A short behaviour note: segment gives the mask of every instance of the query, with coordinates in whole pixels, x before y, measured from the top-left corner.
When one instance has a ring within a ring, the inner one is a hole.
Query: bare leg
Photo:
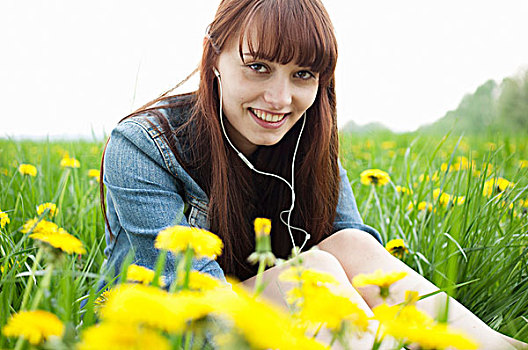
[[[341,287],[352,295],[352,301],[356,302],[360,308],[364,310],[368,316],[372,316],[372,311],[352,285],[339,262],[334,256],[321,250],[313,250],[300,254],[303,258],[303,266],[309,268],[328,273],[338,280]],[[283,270],[288,268],[288,263],[282,266],[270,268],[264,272],[263,279],[267,285],[263,293],[264,298],[286,308],[287,306],[284,296],[286,292],[293,287],[292,283],[283,282],[278,280],[278,276]],[[352,348],[363,349],[371,348],[374,340],[372,334],[366,334],[360,339],[353,339],[351,342]],[[328,345],[330,340],[329,333],[321,332],[317,339]],[[256,278],[254,277],[241,283],[248,288],[253,289]],[[373,322],[370,326],[371,333],[374,334],[377,324]],[[340,347],[333,346],[334,350]]]
[[[417,291],[421,296],[439,290],[436,286],[398,259],[394,257],[369,234],[360,230],[348,229],[337,232],[320,243],[319,248],[330,253],[338,259],[350,281],[356,275],[360,273],[373,273],[377,268],[387,272],[394,271],[408,271],[408,276],[394,284],[391,288],[391,296],[387,303],[394,304],[402,302],[405,297],[405,291],[410,290]],[[462,330],[480,343],[483,349],[510,349],[514,348],[505,336],[493,330],[456,300],[450,297],[449,306],[449,323],[455,328]],[[439,307],[446,301],[446,293],[440,293],[434,296],[419,301],[417,306],[432,316],[436,317]],[[379,287],[359,288],[359,293],[371,308],[379,304],[383,301],[379,295]]]

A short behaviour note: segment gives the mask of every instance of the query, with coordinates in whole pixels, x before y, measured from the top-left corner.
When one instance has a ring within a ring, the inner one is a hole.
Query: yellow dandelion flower
[[[418,203],[417,207],[419,211],[422,211],[427,210],[428,212],[432,212],[433,210],[433,205],[425,201],[421,201],[423,202]]]
[[[385,247],[389,253],[401,259],[404,255],[406,253],[408,253],[408,250],[403,239],[393,239],[388,242],[387,243]]]
[[[389,287],[394,283],[402,279],[408,275],[408,273],[403,271],[384,272],[380,269],[379,269],[370,274],[359,274],[353,277],[352,283],[355,287],[359,288],[368,286],[373,285],[380,287],[380,295],[385,299],[389,294]]]
[[[465,197],[463,196],[453,196],[453,203],[457,205],[461,205],[465,203]]]
[[[361,182],[362,184],[367,185],[371,185],[381,186],[385,185],[391,181],[389,174],[381,170],[377,169],[369,169],[364,171],[360,174]]]
[[[72,157],[71,157],[66,153],[60,162],[60,166],[63,168],[79,168],[80,166],[80,162],[76,159]]]
[[[135,325],[114,323],[116,322],[109,323],[105,322],[88,328],[81,333],[81,340],[76,349],[81,350],[88,350],[111,349],[117,350],[140,349],[146,349],[167,350],[171,348],[167,339],[162,336],[157,332],[153,330]]]
[[[289,282],[301,283],[304,285],[318,285],[330,284],[337,285],[338,281],[330,274],[325,272],[319,271],[312,269],[307,269],[300,267],[292,266],[287,269],[281,272],[279,276],[279,280]]]
[[[316,325],[322,323],[328,328],[332,330],[339,330],[344,322],[349,322],[359,330],[365,332],[368,326],[368,316],[356,303],[352,302],[349,296],[336,294],[326,287],[310,287],[302,286],[298,293],[303,297],[299,305],[300,311],[294,315],[306,322]]]
[[[498,178],[489,180],[484,183],[483,194],[485,196],[489,197],[495,193],[501,193],[507,190],[507,189],[511,189],[514,185],[514,183],[507,180],[501,177]]]
[[[10,219],[7,213],[0,210],[0,228],[4,228],[6,225],[10,223]]]
[[[36,345],[49,338],[54,336],[61,337],[64,331],[64,326],[57,316],[46,311],[38,310],[32,311],[22,311],[13,315],[12,316],[2,330],[3,334],[8,337],[22,337],[30,342],[31,344]]]
[[[88,177],[95,179],[98,183],[100,180],[100,170],[96,169],[89,169],[88,172]]]
[[[444,207],[447,207],[451,199],[451,196],[448,194],[444,192],[441,193],[441,190],[438,188],[433,191],[433,196],[435,200],[438,200],[439,204]]]
[[[22,233],[27,233],[31,232],[36,233],[43,233],[47,234],[56,233],[59,229],[58,225],[52,222],[44,220],[38,220],[38,218],[34,218],[27,221],[23,226],[21,230]]]
[[[455,330],[445,324],[435,324],[434,326],[424,332],[416,332],[415,334],[416,338],[411,340],[419,344],[426,349],[443,349],[447,348],[462,349],[478,349],[479,345],[477,342],[462,332]]]
[[[254,227],[256,239],[255,251],[247,259],[251,264],[262,263],[266,266],[271,266],[275,263],[276,259],[272,252],[270,235],[271,227],[271,220],[264,218],[256,218],[254,221]]]
[[[408,305],[415,305],[418,301],[420,297],[418,292],[417,291],[413,291],[407,290],[405,293],[405,304]]]
[[[37,168],[34,166],[30,164],[21,164],[18,168],[19,173],[22,175],[28,175],[34,177],[37,175]]]
[[[199,319],[214,311],[215,305],[209,302],[202,293],[192,292],[181,292],[177,294],[173,294],[161,289],[155,287],[139,284],[127,284],[113,288],[112,292],[101,309],[99,313],[104,322],[110,321],[125,324],[140,324],[173,333],[178,333],[185,330],[188,321]]]
[[[259,237],[265,235],[269,235],[271,230],[271,220],[270,220],[266,218],[256,218],[254,221],[254,228],[256,236]]]
[[[528,208],[528,199],[526,200],[521,200],[523,199],[519,200],[519,202],[520,206],[524,208]]]
[[[204,257],[215,258],[220,255],[223,247],[223,244],[220,238],[211,232],[197,228],[177,225],[165,229],[159,232],[156,238],[155,243],[155,248],[168,250],[176,253],[185,252],[188,248],[192,249],[198,258]]]
[[[446,172],[448,168],[448,164],[446,163],[442,163],[441,166],[441,168],[440,168],[442,172]]]
[[[520,160],[519,163],[519,167],[522,168],[527,168],[528,166],[528,160]]]
[[[100,294],[94,302],[94,304],[96,307],[100,307],[104,305],[108,299],[112,290],[110,289],[106,289]]]
[[[328,349],[325,345],[311,338],[307,338],[301,328],[297,326],[295,320],[286,312],[274,305],[263,300],[256,299],[251,295],[236,284],[233,284],[233,291],[224,289],[221,289],[209,292],[206,298],[215,308],[217,312],[231,320],[235,326],[243,335],[252,348],[261,349]]]
[[[86,251],[81,241],[67,232],[63,229],[59,228],[57,232],[52,233],[38,232],[33,232],[29,237],[39,241],[44,242],[69,254],[75,253],[80,255],[86,253]]]
[[[205,291],[210,290],[224,286],[219,279],[213,277],[209,274],[200,272],[195,270],[191,270],[189,276],[189,289],[196,291]],[[178,277],[178,284],[181,285],[183,284],[184,274],[180,274]]]
[[[136,282],[144,284],[150,284],[153,280],[155,275],[154,271],[148,268],[139,265],[131,264],[127,269],[127,281],[132,282]],[[160,276],[158,284],[163,287],[165,284],[164,278]]]
[[[59,211],[57,207],[54,203],[47,202],[47,203],[40,204],[37,208],[37,213],[39,216],[45,212],[47,210],[48,210],[49,216],[52,217],[56,216],[56,215],[58,212]]]
[[[439,179],[438,172],[434,172],[431,178],[429,175],[421,174],[419,177],[419,181],[421,182],[428,181],[426,182],[433,181],[433,182],[436,181]]]
[[[403,186],[397,185],[396,187],[396,191],[399,193],[408,194],[413,194],[413,190]]]
[[[382,304],[373,308],[374,319],[380,321],[381,330],[383,334],[390,335],[402,341],[407,344],[412,343],[418,344],[421,348],[432,349],[454,348],[461,349],[476,349],[478,345],[461,333],[454,330],[444,324],[438,324],[428,315],[416,308],[415,303],[407,303],[404,307],[398,306],[389,306],[386,304]]]

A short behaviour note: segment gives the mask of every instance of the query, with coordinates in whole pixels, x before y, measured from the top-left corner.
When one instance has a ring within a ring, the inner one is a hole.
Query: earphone
[[[279,216],[282,223],[286,225],[294,248],[296,247],[295,241],[291,230],[294,229],[305,233],[305,238],[303,243],[298,250],[294,249],[293,254],[297,254],[300,253],[307,242],[311,237],[309,233],[300,228],[290,225],[291,217],[292,212],[295,206],[294,175],[294,168],[295,160],[301,136],[305,127],[306,119],[306,113],[303,114],[303,121],[295,147],[292,161],[291,176],[291,183],[280,176],[274,174],[261,171],[255,168],[253,164],[246,158],[244,154],[235,147],[227,135],[223,121],[223,94],[220,74],[214,66],[213,71],[218,81],[220,95],[219,97],[220,101],[219,106],[219,117],[222,130],[225,137],[232,149],[236,152],[238,157],[253,171],[259,174],[274,177],[284,182],[289,187],[291,192],[292,202],[290,209],[282,211]],[[288,213],[287,219],[286,221],[282,218],[284,213]]]

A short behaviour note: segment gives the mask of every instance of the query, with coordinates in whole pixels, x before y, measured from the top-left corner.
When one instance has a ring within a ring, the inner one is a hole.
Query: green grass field
[[[379,231],[385,241],[402,237],[410,251],[402,259],[426,277],[451,294],[493,328],[521,340],[528,341],[528,140],[509,137],[494,139],[446,137],[438,138],[413,134],[383,134],[363,136],[341,134],[341,160],[348,173],[364,221]],[[24,309],[41,309],[53,312],[67,326],[60,347],[73,347],[83,330],[94,323],[91,316],[81,324],[80,299],[94,290],[104,258],[104,224],[99,205],[99,186],[92,169],[99,169],[104,142],[86,142],[16,141],[1,139],[0,144],[0,211],[4,213],[0,233],[0,328],[4,327],[12,314]],[[28,220],[38,217],[37,206],[48,202],[55,203],[59,209],[52,221],[80,240],[86,249],[86,254],[57,256],[50,274],[50,255],[42,255],[39,244],[21,231]],[[388,173],[391,182],[378,186],[361,184],[360,175],[366,169],[379,169]],[[28,344],[16,338],[0,336],[0,348],[27,348]],[[22,175],[19,168],[22,163],[36,166],[36,176]],[[78,160],[80,167],[61,167],[61,161],[67,155]]]

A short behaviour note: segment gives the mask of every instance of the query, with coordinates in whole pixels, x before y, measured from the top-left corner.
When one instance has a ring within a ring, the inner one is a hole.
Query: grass
[[[412,134],[382,134],[362,136],[343,134],[341,138],[341,160],[348,173],[364,221],[378,230],[385,241],[396,238],[403,238],[409,249],[404,261],[440,287],[446,290],[493,328],[528,342],[528,215],[528,167],[520,167],[520,161],[528,159],[528,142],[522,138],[507,137],[495,139],[446,137],[439,139]],[[0,328],[5,325],[10,315],[24,307],[35,307],[53,312],[66,324],[64,344],[75,344],[81,331],[93,323],[91,314],[81,325],[80,302],[95,288],[104,259],[104,223],[99,206],[99,187],[97,181],[88,175],[89,169],[98,169],[104,142],[13,141],[0,139],[0,209],[9,215],[10,223],[1,229],[0,244]],[[53,221],[83,242],[87,252],[81,256],[66,256],[54,261],[42,254],[38,244],[21,231],[25,221],[38,216],[35,207],[44,202],[55,202],[60,209]],[[360,172],[371,167],[389,172],[391,183],[381,187],[366,186],[360,183]],[[504,178],[515,184],[504,192],[494,191],[489,197],[482,194],[491,179]],[[434,189],[465,199],[463,203],[443,205],[433,194]],[[17,171],[18,165],[27,163],[37,166],[37,177],[23,176]],[[80,160],[80,168],[62,168],[59,164],[65,154]],[[0,348],[22,347],[17,339],[0,337]],[[418,210],[419,202],[429,202],[431,210]],[[398,192],[396,185],[412,189],[412,193]],[[56,273],[44,274],[51,265],[55,266]]]

